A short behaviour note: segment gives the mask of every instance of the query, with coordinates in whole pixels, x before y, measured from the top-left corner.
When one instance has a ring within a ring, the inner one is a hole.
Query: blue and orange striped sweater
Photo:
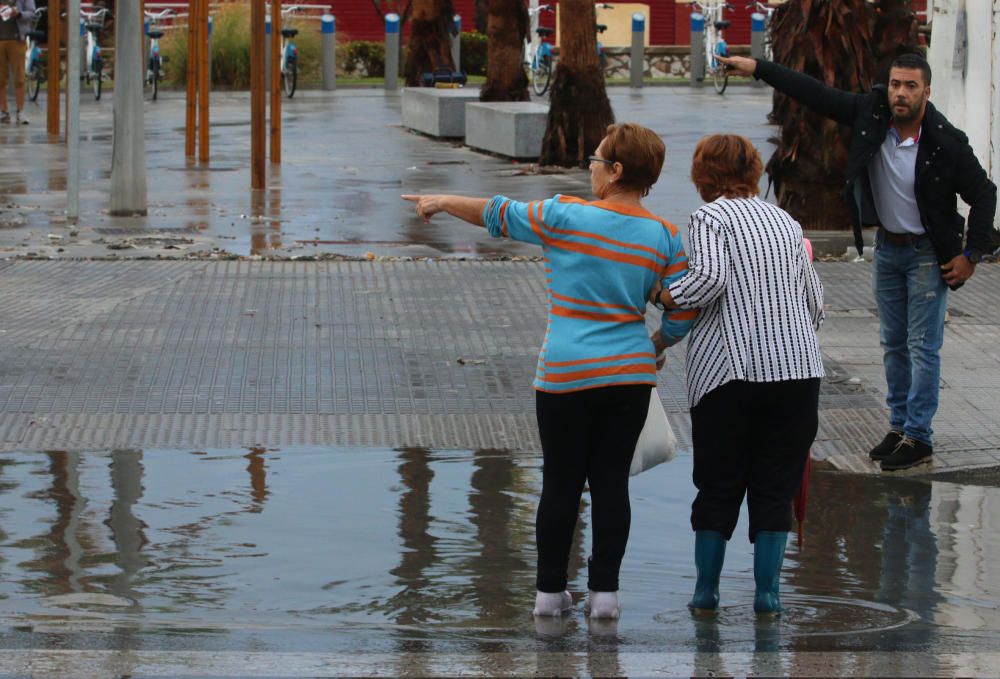
[[[491,235],[539,244],[543,247],[549,301],[548,324],[538,361],[534,388],[546,392],[568,392],[598,387],[631,384],[656,384],[655,353],[644,323],[646,298],[658,277],[665,286],[687,271],[687,259],[676,227],[643,209],[604,201],[589,202],[576,198],[558,195],[551,199],[523,204],[500,195],[489,199],[482,218]],[[662,335],[671,345],[679,341],[688,331],[698,311],[673,310],[663,314]]]

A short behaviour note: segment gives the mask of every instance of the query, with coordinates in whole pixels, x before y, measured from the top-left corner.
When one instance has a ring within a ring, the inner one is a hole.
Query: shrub
[[[213,21],[211,75],[213,86],[240,89],[248,89],[250,80],[250,9],[248,5],[226,3],[213,12]],[[294,40],[299,53],[298,68],[299,82],[318,82],[321,78],[321,38],[318,23],[310,19],[290,17],[286,19],[285,26],[298,28],[300,32]],[[188,31],[185,27],[169,31],[160,42],[161,53],[168,59],[164,68],[167,84],[182,87],[186,82]]]
[[[384,43],[378,42],[357,40],[340,43],[338,47],[337,60],[338,70],[343,74],[373,77],[385,77],[385,52]]]
[[[476,32],[461,32],[460,37],[460,67],[468,75],[485,75],[487,62],[487,35]]]

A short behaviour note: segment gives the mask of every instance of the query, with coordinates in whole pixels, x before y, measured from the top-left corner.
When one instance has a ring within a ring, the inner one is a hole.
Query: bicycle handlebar
[[[539,13],[543,11],[552,12],[554,11],[553,7],[549,5],[540,5],[535,9],[528,8],[529,16],[533,14]]]
[[[94,18],[108,14],[109,14],[109,10],[103,7],[93,12],[87,12],[81,9],[79,14],[83,17],[87,19]]]
[[[157,12],[144,11],[146,17],[154,20],[161,19],[171,15],[175,15],[176,17],[176,12],[172,8],[167,8],[157,13]]]

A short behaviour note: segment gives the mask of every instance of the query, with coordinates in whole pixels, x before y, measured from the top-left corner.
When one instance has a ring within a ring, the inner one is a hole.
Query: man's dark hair
[[[896,57],[892,62],[890,68],[896,68],[919,69],[922,73],[926,85],[931,85],[931,70],[929,65],[925,58],[918,54],[912,53],[906,53]]]

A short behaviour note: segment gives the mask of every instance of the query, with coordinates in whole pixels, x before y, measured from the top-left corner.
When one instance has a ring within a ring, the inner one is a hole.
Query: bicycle
[[[42,7],[35,10],[33,28],[26,34],[25,73],[27,91],[30,101],[36,102],[41,88],[41,83],[45,81],[45,71],[42,66],[42,53],[38,45],[38,41],[46,37],[45,32],[37,30],[37,26],[42,16],[46,11],[47,7]]]
[[[163,37],[164,31],[155,29],[158,22],[169,16],[176,15],[172,9],[168,8],[158,12],[143,12],[149,22],[147,33],[150,40],[149,49],[149,55],[145,83],[152,87],[152,100],[156,101],[158,97],[158,84],[163,79],[162,66],[166,59],[160,55],[159,44],[159,39]]]
[[[554,29],[538,26],[540,12],[555,12],[551,5],[539,5],[528,8],[530,29],[529,35],[525,37],[523,45],[523,63],[530,80],[532,89],[539,96],[543,95],[548,89],[553,68],[553,60],[552,45],[544,40],[554,33]]]
[[[107,8],[101,8],[92,12],[87,12],[81,9],[80,14],[83,19],[87,35],[86,46],[86,60],[84,78],[87,84],[92,86],[95,97],[98,102],[101,97],[103,78],[103,62],[101,49],[98,42],[99,33],[103,26],[105,17],[108,13]]]
[[[729,3],[709,2],[704,3],[696,1],[691,3],[704,16],[704,40],[706,77],[711,76],[715,90],[720,95],[724,93],[727,87],[729,78],[728,67],[715,59],[716,55],[728,57],[729,52],[728,46],[724,38],[723,31],[729,28],[731,22],[722,18],[723,9],[735,9]]]
[[[282,38],[280,64],[280,71],[283,90],[290,100],[294,96],[297,86],[297,70],[298,50],[292,40],[298,33],[298,29],[284,26],[284,18],[303,9],[297,4],[281,9],[283,23],[281,31]]]

